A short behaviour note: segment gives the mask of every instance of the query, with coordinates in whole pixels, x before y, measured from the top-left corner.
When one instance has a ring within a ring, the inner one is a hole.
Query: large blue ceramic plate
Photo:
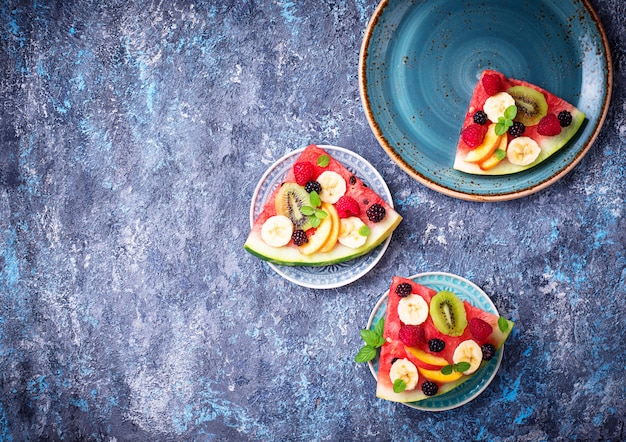
[[[289,281],[308,288],[323,289],[335,288],[346,285],[362,277],[374,267],[383,256],[391,240],[392,234],[383,243],[369,253],[353,260],[328,266],[315,267],[311,266],[286,266],[267,263],[274,271]],[[393,203],[391,194],[383,178],[370,163],[354,152],[341,147],[326,145],[319,145],[377,193],[393,208]],[[250,209],[250,227],[261,212],[265,203],[276,188],[282,181],[304,148],[290,152],[278,160],[269,168],[261,178],[254,192]]]
[[[586,0],[502,0],[494,1],[472,0],[431,0],[427,1],[385,0],[379,4],[368,25],[361,49],[359,68],[360,92],[366,116],[376,138],[390,157],[410,175],[423,184],[446,195],[467,200],[490,201],[514,199],[537,192],[562,178],[582,159],[598,135],[608,110],[612,85],[612,69],[607,39],[596,14]],[[541,164],[524,172],[502,176],[485,176],[469,175],[452,169],[461,125],[475,85],[481,72],[486,68],[498,70],[509,77],[525,80],[540,86],[572,103],[586,114],[587,120],[578,135],[563,149]]]
[[[404,403],[410,407],[427,411],[440,411],[452,409],[468,403],[482,393],[488,386],[494,378],[501,364],[504,348],[504,344],[497,352],[495,357],[486,364],[470,379],[455,389],[442,395],[416,402]],[[497,315],[498,311],[488,296],[477,286],[464,278],[444,272],[430,272],[414,275],[409,278],[418,283],[437,291],[446,290],[453,291],[461,300],[466,300],[476,307]],[[367,329],[373,329],[378,320],[385,317],[388,294],[388,290],[380,299],[372,311],[367,325]],[[376,358],[370,362],[369,366],[373,376],[377,379],[379,351]]]

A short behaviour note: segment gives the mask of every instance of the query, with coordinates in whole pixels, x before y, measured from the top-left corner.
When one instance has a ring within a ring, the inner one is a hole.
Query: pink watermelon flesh
[[[311,255],[302,255],[296,245],[291,242],[286,246],[278,248],[267,245],[261,238],[261,229],[264,222],[270,217],[276,215],[275,205],[274,201],[279,188],[274,191],[265,205],[262,212],[257,218],[244,245],[244,249],[263,260],[283,265],[299,265],[320,266],[333,264],[350,260],[368,253],[383,242],[395,229],[400,222],[402,218],[386,201],[370,188],[366,186],[360,178],[354,175],[350,171],[323,149],[312,144],[305,149],[294,163],[303,162],[310,162],[315,165],[319,156],[326,155],[330,157],[330,163],[325,167],[317,166],[318,174],[326,170],[337,172],[346,180],[347,186],[346,195],[352,197],[359,203],[360,209],[359,217],[371,230],[365,245],[355,249],[347,247],[338,242],[331,251],[323,253],[317,252]],[[370,221],[366,214],[367,208],[376,203],[384,207],[386,212],[385,218],[377,223]],[[282,182],[296,182],[292,166]]]
[[[544,94],[548,107],[548,114],[552,113],[556,115],[563,110],[569,111],[572,116],[572,122],[569,126],[562,128],[561,134],[554,136],[544,136],[537,133],[537,126],[527,126],[523,135],[533,138],[541,148],[541,152],[538,158],[531,164],[524,166],[514,165],[505,159],[492,169],[488,170],[483,170],[476,164],[464,162],[464,158],[471,149],[461,138],[458,144],[453,168],[466,173],[482,175],[500,175],[516,173],[531,168],[544,161],[565,146],[574,136],[582,125],[585,119],[585,114],[571,104],[540,87],[524,81],[505,77],[502,73],[491,70],[486,70],[481,74],[481,78],[487,74],[495,74],[501,77],[504,91],[513,86],[524,86],[532,88]],[[482,109],[485,102],[489,97],[479,80],[474,90],[462,128],[466,127],[473,122],[473,116],[475,112]],[[510,142],[512,137],[507,134]]]
[[[417,366],[423,365],[405,346],[399,339],[399,333],[402,323],[398,314],[398,305],[401,298],[395,292],[397,285],[405,282],[411,284],[413,288],[412,293],[421,295],[429,305],[432,297],[436,295],[436,291],[405,278],[394,276],[392,282],[388,296],[385,320],[384,337],[387,341],[381,348],[378,369],[377,389],[376,393],[377,397],[398,402],[414,402],[429,398],[422,391],[420,387],[424,380],[421,375],[417,386],[414,390],[395,393],[389,375],[393,358],[407,358]],[[481,318],[492,326],[493,331],[486,341],[477,341],[472,335],[468,326],[460,337],[452,337],[442,334],[435,326],[430,315],[421,326],[425,329],[426,342],[417,347],[428,353],[445,359],[452,365],[454,351],[459,344],[468,339],[474,339],[480,345],[487,343],[493,344],[497,351],[503,345],[512,330],[514,323],[507,320],[508,328],[506,332],[499,331],[498,322],[499,316],[480,309],[464,300],[464,304],[468,322],[473,318]],[[472,375],[462,377],[456,381],[443,384],[438,383],[439,389],[437,395],[443,394],[459,386],[481,370],[480,368]],[[446,344],[444,351],[437,353],[430,352],[427,341],[433,338],[442,339]]]

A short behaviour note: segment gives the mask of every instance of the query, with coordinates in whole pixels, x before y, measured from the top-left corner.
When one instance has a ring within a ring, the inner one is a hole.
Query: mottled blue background
[[[358,90],[358,55],[363,34],[376,0],[278,1],[2,1],[0,24],[0,440],[137,440],[412,440],[418,435],[423,440],[618,440],[626,438],[625,252],[624,175],[626,156],[626,4],[621,0],[590,0],[605,26],[615,65],[614,94],[606,123],[594,147],[574,170],[550,188],[522,199],[499,203],[472,203],[446,197],[418,184],[391,162],[374,138],[363,113]],[[243,252],[251,195],[264,170],[283,154],[312,142],[342,146],[361,154],[384,175],[403,220],[382,260],[365,278],[333,291],[305,289],[283,280],[264,263]],[[352,362],[370,311],[395,274],[406,276],[425,271],[447,271],[470,279],[485,290],[502,313],[518,322],[495,380],[480,397],[459,409],[438,413],[424,412],[374,398],[375,382],[365,365]]]

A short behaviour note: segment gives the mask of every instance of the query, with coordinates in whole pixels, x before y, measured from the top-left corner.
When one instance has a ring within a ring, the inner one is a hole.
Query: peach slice
[[[468,152],[464,160],[465,161],[471,163],[479,163],[489,158],[499,146],[501,139],[504,135],[500,136],[495,133],[496,124],[492,123],[489,126],[483,142],[474,149]]]
[[[326,243],[331,236],[333,229],[333,223],[332,216],[330,215],[322,219],[314,234],[308,237],[308,242],[298,247],[300,252],[304,255],[310,255],[320,250]],[[328,207],[323,203],[321,207],[322,209],[329,213]]]
[[[506,135],[503,135],[497,148],[492,155],[482,162],[478,164],[482,170],[489,170],[493,168],[500,163],[502,159],[507,158],[505,154],[501,159],[497,156],[496,152],[498,149],[506,152],[508,144],[508,139]]]
[[[327,252],[333,249],[338,240],[340,229],[340,219],[337,211],[333,205],[328,203],[322,203],[322,210],[324,210],[329,214],[329,218],[331,218],[332,223],[332,227],[331,232],[328,238],[324,244],[319,250],[319,252]]]
[[[429,370],[418,366],[417,368],[421,376],[435,382],[444,383],[453,382],[459,379],[463,376],[463,373],[454,371],[447,375],[442,373],[440,369],[438,370]]]
[[[428,366],[433,367],[442,367],[450,364],[446,359],[426,352],[416,347],[406,347],[407,350],[419,361]]]

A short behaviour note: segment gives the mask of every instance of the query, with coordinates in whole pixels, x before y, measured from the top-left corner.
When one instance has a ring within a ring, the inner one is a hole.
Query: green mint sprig
[[[454,372],[462,372],[460,373],[467,371],[470,367],[471,365],[467,362],[458,362],[460,363],[446,365],[440,369],[441,373],[445,375],[449,375],[453,373]]]
[[[359,235],[366,237],[369,236],[370,232],[370,228],[366,225],[365,224],[359,228]]]
[[[393,390],[395,393],[399,393],[403,392],[406,389],[407,385],[405,381],[399,378],[395,380],[393,386]]]
[[[321,167],[325,167],[329,165],[330,159],[331,158],[327,155],[320,155],[317,160],[317,164]]]
[[[504,115],[498,118],[498,122],[496,123],[495,132],[498,136],[504,135],[513,124],[513,120],[517,113],[517,107],[514,105],[510,105],[512,106],[507,107],[504,113]]]
[[[500,330],[500,331],[504,333],[508,331],[509,327],[509,324],[506,318],[500,316],[498,320],[498,326]]]
[[[320,225],[321,221],[329,215],[323,210],[319,209],[321,205],[321,200],[318,193],[315,191],[310,192],[310,206],[303,206],[299,209],[303,215],[310,217],[311,225],[316,228]]]
[[[365,345],[361,347],[354,360],[358,363],[371,361],[376,355],[376,349],[382,346],[386,342],[383,336],[384,326],[384,318],[380,318],[375,325],[373,329],[364,329],[360,331],[361,337],[365,343]]]

